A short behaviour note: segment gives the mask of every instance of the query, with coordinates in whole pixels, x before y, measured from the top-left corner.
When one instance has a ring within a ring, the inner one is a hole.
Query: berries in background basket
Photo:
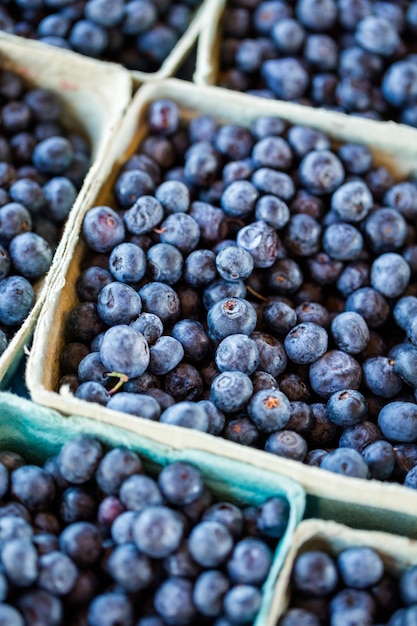
[[[312,626],[323,622],[323,615],[333,624],[359,623],[364,624],[395,624],[404,617],[413,620],[413,609],[414,598],[412,587],[415,577],[415,567],[404,565],[402,569],[393,571],[390,562],[375,548],[364,544],[347,546],[334,549],[320,540],[321,545],[318,549],[308,542],[296,556],[293,565],[290,587],[290,598],[288,608],[279,619],[277,626],[303,625],[308,624]]]
[[[262,601],[262,586],[267,579],[273,564],[274,551],[288,524],[289,504],[284,497],[270,498],[251,508],[255,523],[264,516],[263,507],[272,506],[265,528],[245,528],[243,506],[226,500],[217,500],[197,466],[184,461],[169,462],[153,475],[137,453],[122,447],[108,449],[93,437],[82,435],[65,443],[55,456],[45,460],[44,468],[26,464],[25,460],[12,452],[2,452],[5,481],[2,497],[1,540],[2,573],[0,577],[0,616],[14,624],[22,624],[39,612],[39,623],[60,623],[64,614],[75,623],[88,615],[88,624],[162,624],[167,619],[183,619],[184,615],[215,625],[222,614],[234,615],[235,624],[247,624],[248,614],[255,618]],[[12,499],[20,501],[21,510],[6,511]],[[272,523],[276,532],[269,533]]]

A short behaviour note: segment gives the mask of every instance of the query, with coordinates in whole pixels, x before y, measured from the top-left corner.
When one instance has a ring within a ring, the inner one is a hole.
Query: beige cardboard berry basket
[[[66,441],[81,434],[87,434],[98,439],[106,447],[126,446],[139,454],[147,471],[155,473],[169,462],[184,461],[198,466],[203,476],[205,484],[211,490],[218,501],[229,500],[240,506],[258,506],[271,497],[279,496],[287,501],[289,509],[288,524],[282,538],[278,541],[268,577],[262,587],[262,605],[253,626],[274,626],[271,609],[277,577],[290,546],[294,532],[303,515],[305,504],[305,495],[301,487],[291,480],[264,470],[249,468],[244,463],[233,461],[216,454],[189,449],[176,450],[171,447],[127,431],[119,427],[111,426],[100,421],[72,416],[64,422],[59,413],[35,404],[12,394],[0,392],[0,450],[11,450],[19,453],[30,463],[41,464],[49,457],[57,453]]]
[[[141,84],[150,80],[161,80],[174,76],[193,48],[197,43],[200,33],[204,31],[206,22],[210,20],[212,0],[203,0],[199,6],[195,9],[194,15],[186,31],[178,40],[174,47],[161,65],[157,71],[149,73],[136,70],[131,70],[131,74],[136,88],[140,86]]]
[[[310,519],[302,522],[298,527],[293,537],[293,541],[278,579],[271,609],[271,614],[275,620],[273,624],[277,624],[279,619],[288,609],[291,597],[291,575],[294,563],[297,555],[308,550],[322,550],[335,557],[342,551],[351,547],[369,547],[375,549],[382,558],[385,571],[398,578],[409,567],[417,565],[417,541],[383,532],[354,530],[342,524],[322,520]]]
[[[222,20],[227,4],[227,0],[213,0],[211,4],[211,11],[205,27],[201,32],[198,41],[197,48],[196,67],[193,80],[196,84],[203,85],[216,85],[219,72],[219,59],[222,25]]]
[[[91,146],[91,166],[68,220],[68,229],[71,230],[71,217],[94,192],[101,161],[105,158],[107,145],[114,133],[131,98],[131,78],[128,73],[117,66],[109,64],[101,64],[76,56],[61,54],[61,51],[35,42],[31,42],[0,32],[0,68],[15,71],[30,86],[47,88],[58,96],[62,104],[62,121],[68,129],[79,132],[87,138]],[[33,328],[46,294],[44,285],[45,281],[39,281],[36,286],[37,298],[34,308],[12,340],[7,349],[0,358],[0,380],[5,388],[12,376],[25,346],[30,340]],[[48,280],[53,274],[57,260],[63,257],[66,238],[64,234],[49,271]]]
[[[40,316],[26,373],[26,381],[33,400],[67,414],[83,415],[106,423],[120,426],[180,449],[190,447],[208,452],[213,451],[235,460],[245,460],[246,464],[271,470],[294,479],[302,485],[308,494],[307,506],[310,516],[329,518],[362,527],[389,530],[395,528],[400,532],[417,537],[417,493],[400,485],[347,478],[258,450],[246,447],[203,433],[149,421],[76,399],[72,395],[54,392],[59,379],[59,362],[66,316],[77,301],[75,285],[85,248],[79,237],[84,213],[93,205],[113,204],[111,188],[121,164],[135,152],[146,134],[146,113],[149,103],[158,98],[171,98],[178,103],[184,122],[199,114],[210,114],[225,122],[234,122],[249,126],[254,118],[261,115],[274,115],[297,124],[308,124],[326,132],[336,141],[350,141],[368,144],[373,151],[376,164],[389,166],[396,178],[400,179],[417,172],[417,133],[411,129],[388,123],[384,124],[282,102],[257,98],[213,87],[202,87],[173,79],[144,85],[135,96],[118,133],[117,141],[109,147],[108,160],[102,166],[100,174],[101,187],[95,198],[85,204],[75,217],[72,230],[68,234],[66,253],[48,293],[47,304]]]

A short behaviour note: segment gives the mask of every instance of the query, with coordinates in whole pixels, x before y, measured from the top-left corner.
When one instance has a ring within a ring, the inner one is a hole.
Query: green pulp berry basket
[[[120,428],[82,417],[72,416],[64,419],[55,411],[41,407],[32,402],[9,393],[0,393],[0,450],[13,450],[21,454],[28,462],[42,463],[50,456],[54,455],[66,441],[80,434],[87,434],[97,438],[107,447],[125,446],[137,452],[141,457],[145,466],[151,473],[171,462],[180,460],[189,462],[199,467],[206,484],[218,498],[229,499],[237,504],[246,505],[259,505],[267,498],[273,496],[282,496],[287,500],[290,508],[289,522],[286,530],[277,547],[269,575],[263,587],[263,602],[254,626],[266,626],[275,622],[270,612],[277,578],[292,541],[293,534],[304,513],[305,497],[303,489],[292,480],[264,470],[251,467],[242,462],[231,460],[211,453],[190,449],[177,450]]]

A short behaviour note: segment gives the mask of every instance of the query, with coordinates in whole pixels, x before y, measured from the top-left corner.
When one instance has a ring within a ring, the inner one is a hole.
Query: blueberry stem
[[[124,383],[128,382],[129,378],[127,375],[120,372],[116,372],[115,371],[105,374],[108,376],[115,377],[119,379],[115,386],[110,390],[109,391],[109,395],[113,395],[122,387]]]
[[[264,296],[252,288],[251,286],[247,285],[246,284],[247,291],[249,291],[252,295],[265,302],[268,302],[268,298]]]

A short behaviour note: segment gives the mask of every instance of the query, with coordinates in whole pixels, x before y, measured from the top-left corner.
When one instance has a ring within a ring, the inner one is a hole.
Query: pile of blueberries
[[[417,32],[417,2],[413,0],[382,1],[374,0],[230,0],[221,23],[222,33],[219,62],[220,67],[218,81],[221,86],[270,98],[276,98],[382,120],[393,120],[417,127],[417,62],[415,41]]]
[[[61,104],[54,92],[41,88],[34,88],[26,85],[17,73],[7,70],[0,70],[0,355],[4,352],[11,338],[28,315],[35,301],[34,284],[47,273],[59,238],[62,226],[75,200],[90,163],[90,149],[88,143],[80,134],[69,132],[61,123]]]
[[[386,167],[375,165],[369,148],[357,144],[331,145],[328,137],[313,128],[287,124],[277,117],[258,117],[250,129],[236,124],[219,124],[212,116],[200,115],[182,126],[178,106],[171,100],[154,100],[148,110],[149,133],[136,153],[125,162],[115,180],[112,206],[95,206],[86,212],[81,233],[87,249],[75,287],[80,301],[67,314],[58,390],[65,386],[78,398],[144,418],[193,429],[348,476],[398,482],[417,488],[417,232],[417,183],[395,182]]]
[[[99,441],[85,434],[68,441],[55,456],[48,458],[42,467],[27,463],[19,454],[9,451],[0,452],[0,553],[2,565],[0,575],[0,623],[6,626],[166,626],[206,625],[221,626],[252,624],[262,603],[261,587],[269,573],[277,543],[287,528],[289,505],[284,497],[272,496],[258,506],[238,505],[229,501],[215,501],[215,495],[205,484],[200,470],[192,464],[177,461],[167,464],[154,478],[146,471],[139,455],[123,446],[105,450]]]
[[[380,555],[375,549],[367,546],[353,546],[343,550],[336,556],[320,549],[306,548],[297,556],[294,562],[291,581],[291,597],[288,610],[280,619],[277,626],[319,626],[323,624],[334,626],[351,626],[355,625],[368,626],[395,626],[416,624],[417,616],[417,566],[406,567],[400,575],[395,575],[386,568]]]
[[[157,71],[168,56],[177,42],[187,29],[201,0],[180,0],[174,3],[168,0],[4,0],[0,7],[0,30],[69,50],[94,58],[120,63],[129,69],[151,73]]]

